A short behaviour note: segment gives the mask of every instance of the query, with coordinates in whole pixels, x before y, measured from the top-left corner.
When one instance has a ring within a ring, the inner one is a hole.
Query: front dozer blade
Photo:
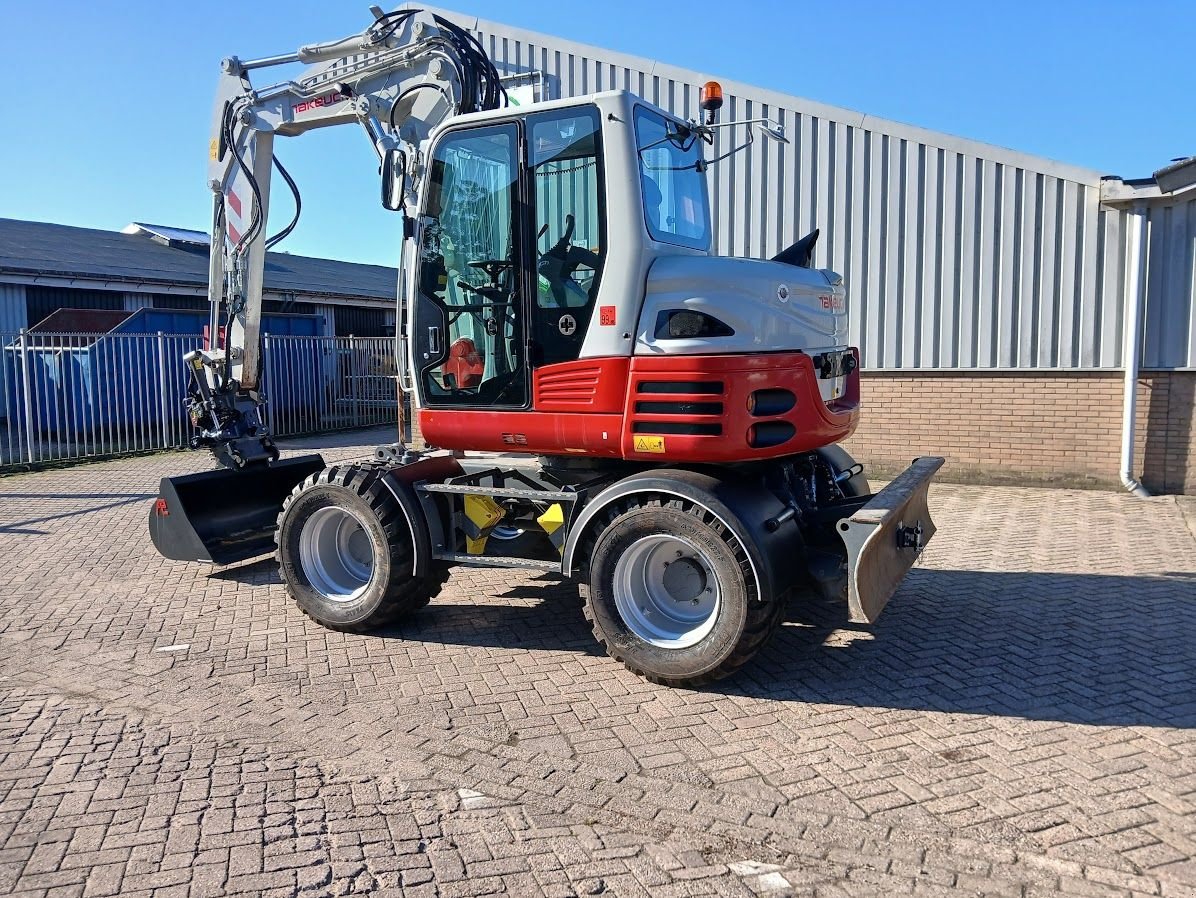
[[[312,474],[325,468],[324,460],[317,454],[275,461],[243,471],[219,470],[161,479],[159,496],[149,513],[149,528],[154,546],[165,558],[183,561],[202,561],[229,564],[273,551],[276,522],[284,501],[296,485]]]
[[[941,457],[921,457],[850,517],[839,521],[836,528],[847,549],[849,620],[858,623],[873,623],[936,531],[927,503],[927,491],[933,477],[945,460]]]

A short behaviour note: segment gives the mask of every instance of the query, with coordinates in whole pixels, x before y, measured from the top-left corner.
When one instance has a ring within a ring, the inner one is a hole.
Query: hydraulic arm
[[[496,108],[505,100],[497,71],[474,37],[448,20],[416,9],[386,12],[371,6],[375,20],[362,33],[331,42],[305,45],[293,53],[253,60],[223,59],[209,154],[208,181],[213,197],[209,290],[211,309],[208,346],[185,357],[192,377],[188,409],[196,431],[191,445],[211,448],[221,464],[237,470],[278,458],[266,424],[259,391],[262,296],[266,252],[293,231],[301,210],[300,190],[274,154],[275,136],[293,137],[318,128],[357,122],[379,155],[385,207],[402,212],[414,199],[424,164],[421,153],[432,130],[453,115]],[[293,193],[295,212],[288,225],[267,237],[272,175],[275,168]],[[294,78],[256,89],[249,79],[252,71],[296,63],[308,65]]]

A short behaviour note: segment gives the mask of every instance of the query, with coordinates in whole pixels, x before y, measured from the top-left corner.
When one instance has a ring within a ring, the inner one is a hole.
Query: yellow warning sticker
[[[213,138],[210,142],[210,159],[213,161],[218,161],[219,157],[219,141]]]
[[[665,440],[663,436],[636,436],[634,439],[634,451],[642,453],[647,453],[660,454],[665,453]]]

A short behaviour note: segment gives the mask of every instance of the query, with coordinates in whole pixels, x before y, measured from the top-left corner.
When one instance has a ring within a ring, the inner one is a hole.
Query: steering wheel
[[[471,261],[467,264],[484,272],[491,282],[489,286],[496,288],[498,287],[498,279],[501,274],[513,268],[515,263],[509,260],[500,260],[492,259],[486,260]]]
[[[462,315],[469,314],[492,335],[497,333],[500,320],[504,322],[514,314],[514,303],[507,292],[495,285],[479,287],[459,279],[456,286],[463,291],[481,297],[483,301],[448,307],[449,323],[453,325]],[[502,263],[508,265],[512,263]]]

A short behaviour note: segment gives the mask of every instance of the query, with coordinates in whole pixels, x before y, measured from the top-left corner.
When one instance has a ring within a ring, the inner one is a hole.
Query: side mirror
[[[381,197],[383,208],[392,211],[402,211],[404,204],[404,198],[407,174],[405,154],[398,148],[386,150],[383,154],[381,164]]]

